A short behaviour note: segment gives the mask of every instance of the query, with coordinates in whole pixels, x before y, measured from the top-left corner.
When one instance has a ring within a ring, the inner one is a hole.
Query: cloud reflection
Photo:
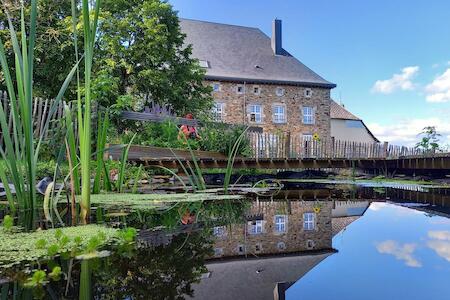
[[[450,262],[450,231],[428,231],[428,236],[431,240],[427,241],[427,246],[433,250],[441,257]]]
[[[417,247],[417,245],[413,243],[409,243],[401,244],[393,240],[387,240],[381,243],[377,243],[376,247],[378,252],[382,254],[386,254],[393,255],[397,259],[405,262],[406,265],[410,267],[422,267],[422,263],[412,256]]]

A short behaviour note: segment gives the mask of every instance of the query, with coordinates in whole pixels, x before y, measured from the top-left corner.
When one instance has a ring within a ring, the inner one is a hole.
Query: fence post
[[[387,158],[388,156],[388,150],[389,144],[388,142],[384,142],[383,147],[383,158]]]
[[[289,130],[287,133],[286,131],[285,140],[285,157],[286,159],[290,158],[290,153],[291,137]]]

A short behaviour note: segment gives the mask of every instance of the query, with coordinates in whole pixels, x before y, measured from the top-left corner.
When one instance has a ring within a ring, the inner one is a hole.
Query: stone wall
[[[260,220],[262,217],[263,229],[261,233],[253,234],[251,232],[252,221],[248,221],[242,224],[233,224],[230,226],[224,226],[220,228],[221,235],[216,235],[214,245],[215,253],[215,257],[225,257],[245,255],[261,255],[320,250],[328,250],[332,248],[332,224],[331,219],[332,205],[332,201],[292,201],[294,202],[253,203],[248,216],[258,216]],[[305,212],[311,212],[315,214],[315,225],[313,230],[304,230],[303,225],[303,217]],[[286,215],[286,231],[282,233],[275,231],[275,215]]]
[[[211,85],[218,84],[219,90],[213,92],[213,97],[215,101],[224,104],[223,122],[234,124],[246,124],[254,126],[262,127],[265,133],[290,132],[292,136],[300,137],[304,134],[319,134],[320,138],[330,140],[330,89],[326,88],[268,84],[247,84],[234,82],[216,81],[208,81],[204,82]],[[285,105],[287,119],[285,123],[281,124],[277,124],[273,122],[273,106],[276,104]],[[258,104],[262,106],[262,123],[251,122],[248,110],[249,104]],[[314,112],[315,120],[314,124],[303,124],[302,119],[302,106],[306,106],[314,108]],[[285,92],[281,96],[276,93],[277,89],[281,89]],[[254,93],[254,88],[259,88],[259,93]],[[238,87],[243,90],[238,93]]]

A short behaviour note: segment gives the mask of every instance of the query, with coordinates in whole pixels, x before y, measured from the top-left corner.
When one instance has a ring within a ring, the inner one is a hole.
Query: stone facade
[[[220,104],[222,109],[219,119],[226,123],[235,124],[246,124],[252,126],[261,127],[265,133],[290,133],[292,137],[298,138],[307,135],[311,135],[318,134],[321,140],[330,140],[330,88],[296,86],[292,85],[259,84],[219,81],[206,81],[205,83],[214,86],[213,97],[216,103]],[[260,122],[252,121],[251,115],[250,106],[255,104],[261,106],[261,118]],[[274,110],[275,106],[284,106],[285,118],[284,122],[275,122],[274,117]],[[312,112],[312,124],[305,124],[303,121],[303,107],[311,108]]]
[[[298,201],[286,202],[282,202],[269,202],[253,203],[246,222],[242,224],[236,224],[214,227],[214,233],[215,237],[214,246],[215,257],[226,257],[248,255],[263,255],[323,250],[328,250],[332,249],[332,201]],[[313,216],[312,222],[314,225],[309,224],[309,229],[305,229],[305,213]],[[284,216],[284,230],[280,230],[280,224],[276,225],[276,216]],[[259,228],[255,231],[256,222],[259,222]]]

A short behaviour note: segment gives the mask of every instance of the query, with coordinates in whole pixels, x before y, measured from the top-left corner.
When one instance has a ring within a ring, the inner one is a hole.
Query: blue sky
[[[258,27],[267,34],[271,35],[271,22],[275,17],[283,20],[283,47],[324,78],[338,85],[332,92],[333,99],[344,102],[347,109],[363,119],[373,132],[382,140],[387,140],[397,144],[412,144],[418,139],[417,134],[424,126],[435,125],[447,144],[450,139],[450,1],[439,0],[433,1],[380,0],[376,1],[342,0],[343,1],[325,0],[306,1],[302,0],[229,0],[225,1],[187,0],[169,0],[181,17],[254,27]]]

